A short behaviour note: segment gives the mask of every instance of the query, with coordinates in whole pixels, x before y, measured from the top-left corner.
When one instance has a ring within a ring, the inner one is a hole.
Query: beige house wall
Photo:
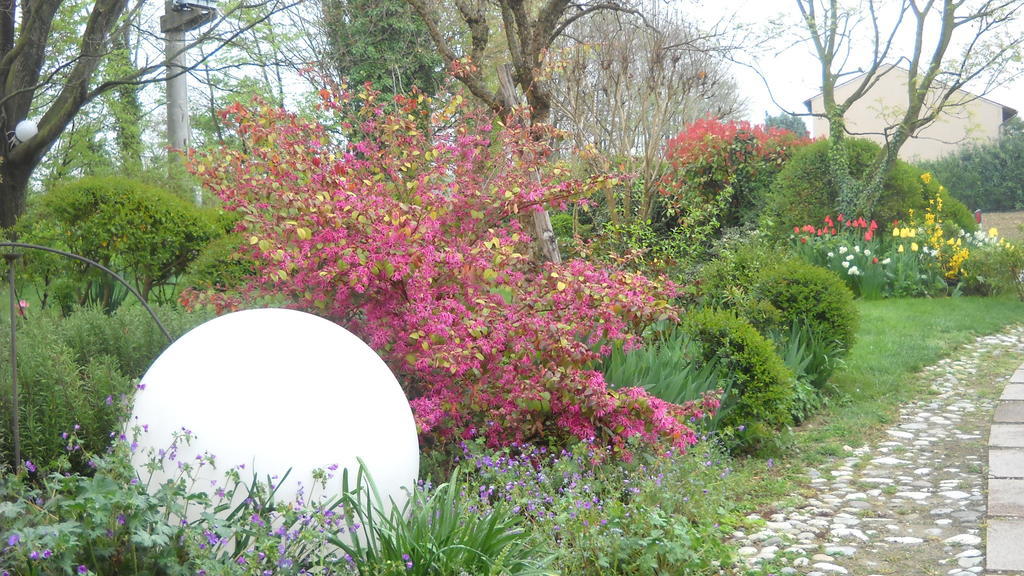
[[[920,131],[901,148],[899,158],[911,162],[935,159],[953,152],[965,144],[998,138],[1003,120],[1003,105],[959,91],[950,101],[958,104],[944,109],[935,122]],[[850,108],[845,116],[847,131],[857,136],[873,140],[884,145],[883,128],[896,124],[906,108],[907,71],[899,68],[890,68],[873,88]],[[836,101],[841,102],[855,91],[860,78],[855,79],[836,87]],[[813,117],[812,132],[814,137],[828,137],[830,122],[820,117]],[[823,96],[819,94],[809,101],[811,113],[824,113]]]

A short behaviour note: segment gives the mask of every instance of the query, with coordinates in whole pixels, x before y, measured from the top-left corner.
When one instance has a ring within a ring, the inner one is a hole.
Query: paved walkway
[[[1024,364],[1012,376],[1002,393],[994,414],[989,443],[988,509],[987,518],[987,568],[990,574],[1024,574]]]
[[[980,339],[963,349],[956,358],[944,360],[921,372],[932,384],[931,394],[901,407],[898,420],[885,432],[885,438],[868,446],[844,447],[846,456],[807,472],[807,488],[797,504],[750,517],[758,529],[733,534],[745,564],[769,574],[880,576],[966,576],[1002,574],[1024,576],[1024,365],[1012,378],[988,373],[995,357],[1012,366],[1024,359],[1024,327]],[[991,425],[992,459],[987,458]]]

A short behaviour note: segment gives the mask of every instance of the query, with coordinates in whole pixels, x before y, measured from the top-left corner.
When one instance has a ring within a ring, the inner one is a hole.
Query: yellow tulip
[[[904,245],[900,244],[898,248],[898,252],[901,253],[905,252],[904,251]]]
[[[898,227],[894,227],[892,232],[892,236],[895,237],[900,237],[901,235],[901,229]]]
[[[917,243],[916,242],[912,242],[911,245],[911,251],[915,252],[918,251],[919,247]]]
[[[998,236],[998,233],[997,228],[993,227],[988,230],[988,235],[990,238],[994,238]]]

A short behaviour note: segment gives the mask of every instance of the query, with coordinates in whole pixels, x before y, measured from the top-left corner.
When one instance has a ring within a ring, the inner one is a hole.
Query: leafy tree
[[[548,56],[553,44],[577,20],[599,11],[633,11],[625,0],[585,0],[578,2],[563,0],[449,0],[457,9],[457,17],[442,20],[449,13],[447,0],[406,0],[424,22],[437,51],[445,64],[472,94],[497,112],[514,107],[488,79],[493,78],[483,66],[496,35],[503,34],[507,49],[507,61],[512,67],[512,80],[525,94],[533,123],[548,123],[553,103],[553,96],[547,72]],[[469,37],[469,46],[460,46],[459,41]]]
[[[414,86],[424,93],[430,95],[434,94],[442,79],[443,63],[433,45],[423,21],[405,0],[322,0],[322,9],[330,48],[329,63],[338,77],[347,78],[352,85],[362,85],[368,82],[385,93],[407,94]]]
[[[960,91],[969,84],[990,87],[1011,72],[1009,68],[1019,65],[1024,36],[1005,34],[1024,8],[1024,0],[987,0],[968,3],[964,0],[903,0],[887,3],[876,0],[859,0],[852,9],[838,0],[796,0],[809,41],[820,63],[824,111],[821,115],[829,121],[829,137],[834,143],[828,162],[838,193],[838,210],[848,215],[868,215],[883,191],[887,175],[896,162],[899,150],[908,139],[937,119],[944,110],[963,104]],[[908,89],[898,119],[883,130],[886,142],[863,177],[854,177],[847,162],[845,113],[877,84],[884,74],[901,74],[900,69],[887,66],[892,60],[904,65]],[[849,96],[839,99],[836,88],[851,72],[845,66],[857,64],[849,58],[851,53],[867,58]],[[897,52],[906,32],[913,41],[912,47],[905,55]],[[851,43],[855,38],[868,46],[852,47]]]
[[[800,117],[793,114],[786,113],[782,113],[776,116],[769,116],[766,112],[764,124],[765,128],[772,128],[791,131],[798,136],[805,138],[809,136],[806,125]]]
[[[100,0],[71,4],[58,0],[35,0],[18,5],[17,0],[0,0],[0,128],[8,135],[18,122],[29,117],[38,118],[38,134],[24,142],[16,143],[4,136],[0,140],[0,227],[10,227],[25,207],[28,182],[45,155],[72,124],[81,111],[100,96],[126,86],[158,81],[165,62],[155,59],[141,64],[131,71],[103,65],[117,58],[116,43],[142,7],[125,0]],[[256,23],[247,19],[238,29],[217,31],[229,39]],[[281,9],[287,0],[268,0],[259,4]],[[230,9],[243,12],[251,7],[239,4]],[[209,35],[200,35],[196,42],[210,41]]]
[[[663,160],[664,143],[684,126],[707,115],[727,118],[739,115],[743,107],[741,98],[723,63],[719,35],[704,32],[677,15],[665,13],[639,15],[625,12],[603,12],[576,21],[556,44],[559,56],[554,56],[552,90],[556,106],[553,116],[555,124],[569,132],[572,146],[581,153],[589,169],[606,172],[613,164],[638,176],[633,182],[606,190],[605,204],[612,224],[651,220],[654,211],[659,181],[667,165]]]

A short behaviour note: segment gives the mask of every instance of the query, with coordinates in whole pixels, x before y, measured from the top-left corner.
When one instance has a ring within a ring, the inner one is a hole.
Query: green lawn
[[[740,483],[733,489],[739,491],[746,506],[755,507],[780,501],[797,492],[798,481],[806,467],[816,465],[829,457],[846,455],[842,446],[859,446],[880,434],[886,425],[893,421],[899,404],[926,394],[927,387],[915,377],[915,373],[943,358],[953,356],[958,348],[980,336],[999,332],[1015,324],[1024,323],[1024,302],[1008,298],[983,298],[964,297],[935,299],[895,299],[857,302],[861,317],[856,341],[842,368],[832,376],[829,403],[818,416],[796,429],[788,446],[769,469],[763,457],[737,461]],[[1022,356],[1001,367],[1009,373],[1024,360]]]

